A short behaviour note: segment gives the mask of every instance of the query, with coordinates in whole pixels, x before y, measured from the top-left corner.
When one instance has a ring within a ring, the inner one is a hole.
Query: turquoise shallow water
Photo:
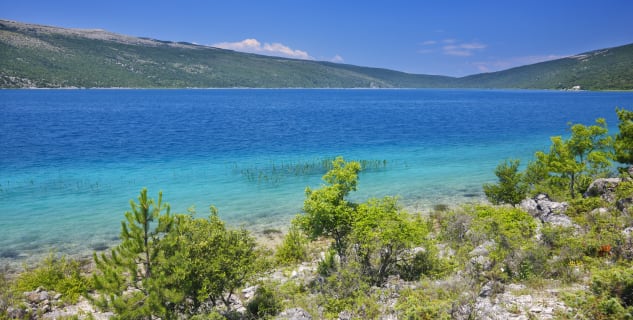
[[[0,263],[14,264],[33,260],[52,250],[73,255],[86,255],[116,242],[123,214],[143,186],[155,197],[160,189],[174,212],[184,212],[193,205],[200,215],[206,215],[211,204],[219,208],[221,217],[233,225],[241,225],[254,230],[286,224],[292,216],[300,211],[306,186],[319,187],[323,161],[341,154],[347,159],[368,160],[375,165],[361,175],[359,189],[354,197],[361,199],[374,196],[399,195],[403,204],[413,210],[425,210],[438,203],[452,204],[482,200],[481,183],[494,180],[493,170],[500,161],[510,157],[528,160],[536,150],[547,148],[551,135],[566,134],[567,122],[592,123],[596,117],[605,117],[610,125],[616,126],[615,106],[630,107],[633,93],[592,92],[435,90],[5,90],[0,92],[0,222],[4,227],[0,237]]]

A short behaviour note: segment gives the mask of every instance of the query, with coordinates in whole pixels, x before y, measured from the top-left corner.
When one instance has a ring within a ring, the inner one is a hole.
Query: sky
[[[174,41],[182,41],[262,54],[333,62],[390,69],[411,73],[456,76],[498,71],[522,65],[569,56],[593,50],[633,43],[633,0],[451,0],[435,1],[417,0],[364,1],[341,0],[225,0],[136,1],[132,0],[0,0],[0,18],[22,22],[82,29],[102,29],[127,35]]]

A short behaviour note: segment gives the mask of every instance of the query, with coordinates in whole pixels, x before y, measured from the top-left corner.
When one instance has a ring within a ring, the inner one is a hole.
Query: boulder
[[[539,194],[531,199],[525,199],[520,203],[519,207],[526,211],[535,218],[539,219],[542,222],[564,227],[568,227],[573,226],[573,222],[565,213],[568,207],[567,202],[556,202],[551,200],[547,194]]]
[[[276,319],[283,320],[311,320],[312,316],[306,311],[300,308],[292,308],[284,311],[279,314],[276,318]]]
[[[621,178],[600,178],[592,182],[585,193],[582,195],[585,197],[595,197],[599,196],[604,200],[608,202],[614,202],[616,198],[615,191],[617,187],[621,182]]]
[[[631,197],[627,198],[621,199],[616,202],[616,206],[618,210],[622,211],[622,212],[630,214],[630,212],[628,212],[629,207],[633,204],[633,197]]]
[[[472,250],[469,254],[471,258],[467,267],[467,270],[472,273],[473,272],[482,272],[491,270],[493,266],[492,260],[489,257],[490,252],[496,247],[496,243],[493,241],[487,241]]]

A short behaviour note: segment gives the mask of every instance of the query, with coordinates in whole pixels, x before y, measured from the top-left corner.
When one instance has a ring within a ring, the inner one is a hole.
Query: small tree
[[[616,113],[619,120],[618,126],[619,132],[616,136],[614,145],[616,162],[617,161],[624,164],[633,165],[633,112],[625,109],[616,108]]]
[[[523,179],[523,174],[519,172],[520,160],[507,160],[497,166],[495,170],[495,174],[499,181],[497,184],[484,184],[483,189],[486,196],[492,204],[499,204],[504,203],[514,205],[518,204],[524,199],[527,192],[528,186]]]
[[[333,168],[322,177],[327,184],[320,189],[314,190],[306,188],[306,198],[303,209],[305,214],[298,219],[301,227],[307,235],[313,239],[322,236],[331,237],[334,241],[333,247],[341,258],[344,259],[348,236],[351,231],[356,204],[348,201],[346,198],[351,191],[355,191],[357,186],[358,174],[361,170],[361,166],[359,162],[345,162],[342,157],[337,157],[333,162]]]
[[[536,157],[539,162],[544,163],[550,173],[558,174],[549,178],[556,184],[567,180],[569,194],[572,199],[575,195],[575,185],[577,176],[584,170],[585,164],[576,161],[567,143],[559,136],[551,138],[552,145],[551,145],[549,154],[540,151],[536,153]]]
[[[307,249],[307,239],[297,225],[297,220],[293,220],[288,232],[285,236],[281,245],[278,246],[276,250],[275,257],[278,263],[283,264],[293,264],[301,262],[306,259],[308,254]]]
[[[235,290],[242,286],[256,274],[262,266],[259,262],[255,240],[245,229],[233,230],[227,229],[224,223],[218,216],[217,209],[211,206],[211,214],[208,219],[196,218],[192,215],[177,215],[173,229],[160,242],[159,264],[155,272],[160,273],[161,287],[168,293],[172,293],[170,302],[178,311],[192,316],[204,302],[209,301],[215,306],[220,300],[228,308]]]
[[[166,312],[163,294],[153,275],[157,254],[157,241],[169,231],[173,223],[168,204],[162,202],[162,193],[159,193],[158,202],[148,198],[147,189],[143,188],[137,202],[130,201],[132,211],[125,212],[126,221],[122,221],[121,243],[111,251],[110,255],[103,254],[99,257],[95,252],[94,257],[97,269],[93,277],[96,289],[103,295],[95,301],[100,307],[114,310],[120,317],[130,319],[149,319],[154,315],[170,318]],[[166,210],[165,214],[160,215],[162,210]]]
[[[148,319],[155,318],[170,319],[193,315],[204,302],[210,301],[214,306],[221,300],[228,308],[234,291],[251,279],[265,264],[260,264],[254,238],[245,230],[228,230],[218,216],[216,208],[212,207],[209,219],[195,218],[193,214],[170,216],[168,204],[162,204],[162,193],[156,201],[147,198],[147,189],[142,189],[138,203],[131,202],[132,211],[125,214],[127,220],[122,222],[121,244],[112,250],[110,255],[93,255],[98,269],[94,276],[96,290],[102,295],[94,301],[103,308],[113,310],[118,317],[125,319]],[[160,214],[165,208],[167,213]]]
[[[373,284],[380,285],[386,280],[388,276],[397,272],[396,268],[398,263],[402,262],[409,249],[418,244],[426,237],[427,231],[425,225],[404,211],[398,206],[396,198],[386,197],[382,199],[371,199],[359,205],[351,236],[353,245],[349,248],[351,257],[355,258],[362,269],[362,273],[370,278]]]
[[[551,137],[552,144],[549,153],[539,152],[536,153],[536,158],[549,173],[553,173],[555,176],[549,176],[550,184],[558,184],[562,183],[567,184],[570,198],[574,198],[577,192],[577,186],[579,181],[588,181],[590,178],[604,174],[611,163],[612,154],[611,149],[613,143],[612,139],[608,135],[608,130],[605,120],[600,118],[596,120],[596,124],[591,126],[585,126],[581,124],[575,124],[571,126],[571,134],[570,138],[566,140],[559,136]]]

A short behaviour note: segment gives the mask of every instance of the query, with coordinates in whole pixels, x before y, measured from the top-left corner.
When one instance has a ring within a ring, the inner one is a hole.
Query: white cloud
[[[225,42],[213,44],[210,46],[226,49],[244,52],[261,54],[286,57],[298,59],[311,60],[315,59],[305,51],[293,49],[281,43],[262,43],[256,39],[250,38],[237,42]]]
[[[336,63],[343,63],[344,61],[343,57],[339,56],[341,55],[338,55],[338,54],[334,56],[330,61]]]
[[[468,43],[459,43],[455,42],[455,44],[446,45],[442,48],[445,55],[460,56],[464,57],[467,56],[471,56],[476,51],[486,49],[487,45],[476,42]]]
[[[466,57],[471,56],[478,51],[485,49],[488,46],[479,42],[462,42],[458,40],[450,38],[446,38],[438,41],[436,40],[427,40],[420,43],[422,48],[418,50],[418,53],[425,54],[436,52],[440,52],[446,55],[455,56]]]

